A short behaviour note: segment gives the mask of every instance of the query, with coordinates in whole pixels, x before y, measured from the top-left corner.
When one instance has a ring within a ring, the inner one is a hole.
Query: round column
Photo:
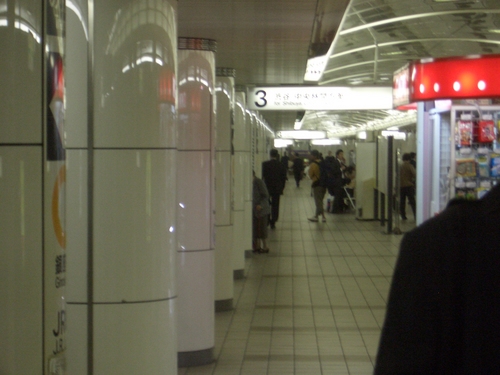
[[[245,231],[241,241],[245,247],[245,256],[252,257],[253,239],[253,235],[252,231],[253,225],[253,210],[252,199],[253,179],[252,172],[254,168],[254,157],[255,155],[253,151],[254,143],[254,139],[253,130],[255,122],[255,118],[252,111],[246,110],[245,113],[245,138],[244,142],[245,158],[247,158],[247,167],[244,178],[245,178],[244,186],[245,216]],[[256,170],[255,172],[260,174],[260,171]]]
[[[64,373],[66,365],[66,330],[65,277],[66,270],[65,193],[66,154],[64,148],[64,134],[65,80],[64,63],[65,1],[55,3],[47,1],[35,2],[21,0],[5,3],[1,10],[0,45],[3,56],[0,63],[0,165],[0,206],[0,273],[3,277],[0,292],[0,304],[3,308],[0,323],[0,373],[11,374],[35,374]]]
[[[245,210],[246,196],[248,189],[245,185],[249,182],[247,176],[250,169],[250,154],[246,147],[246,99],[244,87],[236,87],[234,114],[234,155],[233,159],[234,183],[233,231],[233,241],[232,248],[233,250],[232,263],[234,279],[240,279],[244,278],[245,262],[245,251],[250,249],[243,239],[247,233],[246,229]]]
[[[151,1],[96,0],[92,2],[74,0],[68,8],[68,68],[70,75],[68,82],[67,132],[68,290],[68,374],[104,374],[177,373],[177,358],[175,315],[176,298],[175,279],[176,257],[176,56],[177,46],[176,23],[176,0]]]
[[[45,362],[43,350],[44,331],[43,326],[43,257],[44,247],[42,242],[44,226],[42,215],[44,204],[42,174],[45,159],[43,145],[44,124],[42,120],[43,102],[42,90],[44,86],[42,60],[43,53],[42,6],[26,0],[19,2],[19,6],[30,11],[34,34],[30,35],[15,27],[16,16],[14,7],[2,10],[6,25],[0,28],[0,47],[2,51],[0,62],[0,176],[0,196],[5,198],[0,200],[0,272],[3,281],[0,290],[0,304],[2,311],[0,322],[0,373],[11,374],[41,373]],[[32,55],[25,53],[31,47]]]
[[[230,68],[216,68],[216,101],[217,105],[216,128],[216,146],[215,159],[216,180],[215,193],[216,197],[215,234],[215,312],[227,311],[233,309],[233,297],[234,293],[232,259],[233,211],[234,200],[233,195],[233,157],[234,149],[233,145],[234,125],[234,91],[235,70]]]
[[[177,190],[178,212],[178,289],[179,293],[178,310],[178,358],[180,367],[203,365],[213,361],[213,351],[215,343],[214,330],[215,319],[214,314],[214,255],[215,197],[214,188],[215,170],[214,166],[215,154],[215,62],[216,42],[212,40],[191,38],[179,38],[178,52],[179,102],[178,143],[178,186]]]

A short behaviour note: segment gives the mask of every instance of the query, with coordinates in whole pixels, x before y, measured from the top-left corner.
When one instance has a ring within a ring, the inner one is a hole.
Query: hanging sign
[[[247,107],[252,110],[291,110],[295,111],[302,110],[377,110],[392,109],[392,87],[336,87],[308,86],[284,86],[282,87],[257,87],[249,89],[247,97]]]
[[[313,81],[318,82],[321,77],[329,58],[325,55],[324,56],[320,56],[308,59],[306,70],[304,77],[304,81]]]

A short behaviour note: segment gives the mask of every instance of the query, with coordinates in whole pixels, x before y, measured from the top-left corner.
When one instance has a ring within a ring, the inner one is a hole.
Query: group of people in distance
[[[262,163],[262,179],[257,178],[254,170],[253,175],[253,218],[254,242],[253,251],[259,253],[266,253],[270,251],[267,245],[267,226],[274,230],[279,217],[280,196],[282,195],[287,179],[288,170],[291,164],[297,189],[299,187],[305,171],[304,160],[296,153],[292,154],[290,159],[286,154],[280,159],[277,149],[271,149],[269,160]],[[345,193],[344,186],[354,178],[354,167],[347,167],[344,159],[342,150],[338,150],[334,157],[331,152],[324,160],[318,150],[312,150],[309,157],[309,163],[308,175],[312,182],[312,191],[317,209],[315,215],[307,220],[318,222],[320,215],[324,223],[326,219],[324,212],[323,201],[327,190],[334,198],[331,213],[342,213],[346,211],[347,207],[344,202]]]
[[[334,157],[330,151],[327,157],[323,159],[318,150],[311,150],[310,163],[308,174],[312,182],[312,187],[316,210],[315,215],[307,220],[314,222],[318,222],[321,215],[321,221],[326,222],[325,212],[323,204],[324,197],[327,192],[334,197],[333,203],[330,212],[334,214],[341,214],[346,212],[349,208],[345,203],[344,199],[346,195],[344,188],[347,184],[351,183],[355,176],[355,170],[353,166],[347,166],[343,154],[343,150],[337,150]],[[351,192],[354,186],[350,186]]]

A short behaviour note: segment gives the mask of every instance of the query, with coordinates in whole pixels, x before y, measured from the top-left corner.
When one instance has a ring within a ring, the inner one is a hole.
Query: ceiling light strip
[[[390,120],[384,121],[373,121],[372,123],[368,123],[365,127],[362,128],[363,131],[368,131],[385,129],[392,126],[397,126],[402,127],[410,125],[416,124],[417,118],[416,112],[409,112],[402,118],[390,118]],[[353,127],[349,129],[341,128],[339,126],[338,131],[329,132],[329,135],[332,135],[336,137],[343,137],[354,136],[360,131],[360,127]]]

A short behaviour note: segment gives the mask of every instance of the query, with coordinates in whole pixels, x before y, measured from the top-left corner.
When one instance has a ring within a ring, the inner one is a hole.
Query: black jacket
[[[386,317],[382,332],[375,370],[375,375],[396,374],[492,374],[500,372],[500,186],[498,185],[480,201],[452,201],[443,212],[405,235],[402,241],[389,296]]]
[[[279,161],[275,159],[271,159],[262,163],[262,178],[265,183],[267,188],[270,195],[282,194],[284,189],[287,176],[287,172],[285,167]]]

